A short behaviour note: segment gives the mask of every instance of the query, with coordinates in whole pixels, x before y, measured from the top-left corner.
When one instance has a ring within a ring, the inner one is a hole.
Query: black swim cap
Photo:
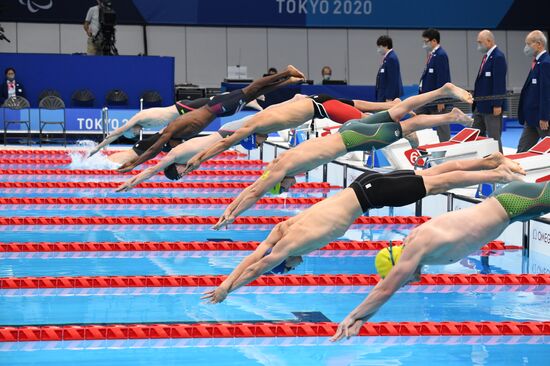
[[[165,168],[164,170],[164,174],[168,179],[173,180],[179,180],[181,177],[177,169],[176,164],[172,164]]]

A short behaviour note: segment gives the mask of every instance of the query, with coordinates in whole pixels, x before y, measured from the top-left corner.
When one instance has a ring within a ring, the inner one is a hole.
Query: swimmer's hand
[[[132,171],[136,166],[132,161],[130,161],[125,163],[118,168],[117,169],[118,172],[123,173]]]
[[[214,225],[212,227],[213,230],[219,230],[224,227],[226,228],[231,224],[234,222],[235,218],[234,216],[230,215],[223,214],[219,219],[217,223]]]
[[[348,315],[339,325],[337,330],[334,336],[330,338],[330,342],[336,342],[344,338],[348,339],[352,336],[358,335],[364,322],[364,321],[360,319],[356,319]]]
[[[220,286],[213,290],[207,291],[203,293],[201,300],[205,300],[209,303],[213,304],[220,303],[224,301],[228,294],[227,289],[221,286]]]
[[[199,158],[191,158],[187,163],[184,171],[182,175],[187,175],[194,171],[200,167],[201,163]]]
[[[91,150],[89,152],[87,158],[89,158],[94,155],[99,151],[99,149],[97,146],[95,147]]]
[[[114,191],[117,192],[127,192],[131,190],[134,186],[134,182],[133,184],[134,178],[132,178],[121,185]]]

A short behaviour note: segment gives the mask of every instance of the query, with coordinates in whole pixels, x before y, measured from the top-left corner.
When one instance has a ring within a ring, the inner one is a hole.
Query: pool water
[[[199,339],[144,339],[18,342],[0,342],[0,365],[226,365],[547,365],[550,358],[550,336],[503,336],[362,336],[334,344],[324,337],[207,338]],[[305,320],[339,322],[372,291],[373,286],[247,286],[230,295],[225,302],[214,306],[199,300],[206,287],[173,287],[0,289],[0,326],[94,324],[139,324],[221,322],[297,322]],[[0,278],[8,277],[226,275],[248,255],[249,251],[205,251],[0,252]],[[372,318],[372,322],[443,322],[450,321],[493,322],[547,321],[550,317],[550,286],[464,286],[441,286],[411,285],[403,288]],[[72,242],[189,241],[262,241],[274,225],[234,225],[225,230],[213,231],[206,225],[38,225],[0,226],[0,243]],[[17,204],[0,206],[0,217],[33,217],[202,216],[220,216],[225,205],[51,205]],[[233,197],[240,192],[234,189],[135,189],[124,194],[105,189],[56,188],[52,189],[0,188],[0,197]],[[374,250],[321,250],[305,256],[304,262],[292,273],[296,275],[325,274],[374,274]],[[423,272],[431,274],[522,274],[522,253],[518,249],[475,253],[454,264],[443,266],[425,266]],[[408,225],[353,225],[341,240],[402,240],[414,226]],[[2,175],[0,182],[122,182],[124,176],[116,175]],[[268,206],[259,205],[246,212],[245,216],[293,216],[308,207],[284,205]],[[253,182],[254,176],[193,176],[184,179],[191,182]],[[336,192],[295,190],[288,197],[323,198]],[[412,208],[372,210],[369,215],[413,215]],[[32,169],[64,169],[68,167],[43,164]],[[1,169],[18,169],[17,165],[1,165]],[[152,181],[164,181],[163,176],[155,176]],[[245,165],[244,170],[261,169]],[[239,165],[226,167],[239,171]]]

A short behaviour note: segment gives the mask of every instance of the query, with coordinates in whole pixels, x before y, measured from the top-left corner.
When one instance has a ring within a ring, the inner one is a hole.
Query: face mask
[[[11,82],[14,81],[14,77],[7,77],[7,80]]]
[[[384,54],[385,56],[386,50],[382,47],[378,47],[377,50],[378,53],[383,56]]]
[[[488,48],[487,47],[482,45],[478,43],[477,46],[477,50],[482,53],[486,53],[488,50]]]
[[[432,47],[430,43],[426,42],[424,42],[422,46],[423,49],[429,51],[433,50],[432,49]]]
[[[533,57],[535,55],[535,51],[531,46],[527,45],[526,44],[523,51],[525,55],[529,57]]]
[[[330,74],[327,74],[323,75],[323,80],[330,80],[331,76]]]

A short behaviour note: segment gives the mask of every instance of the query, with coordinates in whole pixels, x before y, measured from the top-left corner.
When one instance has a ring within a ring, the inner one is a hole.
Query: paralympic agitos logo
[[[30,13],[35,13],[41,10],[48,10],[52,8],[53,6],[53,0],[19,0],[19,4],[26,6]]]

